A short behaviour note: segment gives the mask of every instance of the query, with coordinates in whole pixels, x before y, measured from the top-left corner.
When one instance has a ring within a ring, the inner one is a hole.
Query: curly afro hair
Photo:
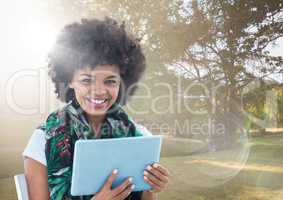
[[[69,88],[68,84],[76,71],[87,66],[93,69],[98,65],[108,64],[118,66],[120,70],[120,74],[123,84],[122,83],[123,89],[120,88],[117,101],[122,105],[126,104],[129,97],[132,96],[137,88],[137,83],[141,77],[145,69],[145,58],[139,43],[139,39],[134,38],[134,37],[126,32],[124,23],[120,24],[120,25],[113,19],[107,17],[103,20],[93,19],[82,19],[80,23],[73,23],[65,26],[58,38],[53,49],[48,56],[48,73],[55,85],[55,91],[57,98],[63,102],[68,102],[75,98],[74,89]]]

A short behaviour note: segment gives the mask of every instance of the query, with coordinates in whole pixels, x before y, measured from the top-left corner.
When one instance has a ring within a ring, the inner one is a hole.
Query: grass
[[[274,136],[266,138],[257,138],[252,140],[247,144],[241,147],[224,151],[213,152],[190,156],[184,156],[168,158],[162,158],[164,165],[168,166],[173,175],[172,181],[167,191],[161,195],[161,199],[185,199],[218,200],[279,200],[283,199],[283,142],[279,136]]]
[[[1,178],[0,181],[0,199],[3,200],[14,200],[18,199],[16,197],[16,191],[14,185],[14,181],[12,177],[9,177],[5,178]]]
[[[164,139],[163,144],[161,163],[169,169],[172,175],[171,181],[168,187],[164,192],[160,194],[160,199],[169,200],[279,200],[283,199],[283,142],[280,136],[272,136],[263,138],[258,137],[251,140],[246,144],[229,150],[205,153],[196,155],[191,153],[204,145],[201,142],[181,139]],[[2,177],[0,180],[0,199],[11,200],[16,199],[13,179],[11,175],[17,173],[17,169],[22,170],[21,161],[17,163],[10,159],[6,165],[1,164],[1,169],[4,165],[5,169],[1,170]],[[6,170],[7,176],[3,175]],[[9,163],[13,165],[9,167]]]

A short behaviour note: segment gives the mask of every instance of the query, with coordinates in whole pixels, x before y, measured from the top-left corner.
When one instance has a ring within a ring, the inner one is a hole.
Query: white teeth
[[[88,99],[93,103],[97,104],[101,104],[105,102],[106,102],[107,99],[100,100],[94,99]]]

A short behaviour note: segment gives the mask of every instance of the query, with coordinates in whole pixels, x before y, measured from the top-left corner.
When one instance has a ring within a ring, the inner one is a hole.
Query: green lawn
[[[204,200],[278,200],[283,199],[283,142],[280,136],[274,136],[265,138],[256,138],[251,140],[243,146],[235,149],[228,150],[195,155],[191,156],[183,156],[166,158],[162,158],[162,163],[168,167],[173,175],[173,179],[167,191],[161,194],[161,199],[165,199]]]
[[[283,200],[283,141],[279,135],[266,138],[256,138],[251,140],[246,144],[238,148],[222,151],[191,155],[191,152],[203,146],[199,141],[195,141],[178,139],[168,139],[164,140],[163,145],[161,163],[169,169],[172,175],[172,179],[166,191],[160,195],[160,199],[169,200],[262,200]],[[4,177],[2,171],[2,178],[0,180],[0,199],[11,200],[16,199],[14,185],[11,175]],[[9,173],[16,171],[15,166],[11,166]],[[18,163],[18,169],[21,169],[21,163]]]

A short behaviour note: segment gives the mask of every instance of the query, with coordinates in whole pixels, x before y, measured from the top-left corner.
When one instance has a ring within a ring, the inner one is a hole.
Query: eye
[[[118,81],[111,79],[107,80],[105,80],[105,84],[110,85],[115,85],[119,82]]]
[[[79,81],[83,84],[90,84],[91,83],[91,79],[83,79]]]

